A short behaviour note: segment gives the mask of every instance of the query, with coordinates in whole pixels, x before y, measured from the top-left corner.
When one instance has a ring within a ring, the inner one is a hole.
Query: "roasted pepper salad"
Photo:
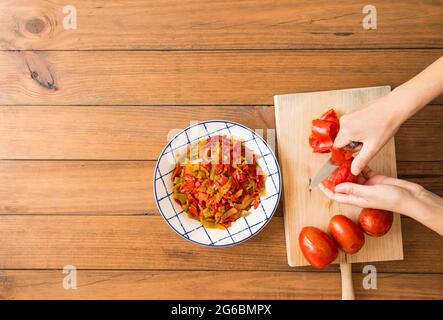
[[[231,137],[217,135],[199,141],[187,146],[187,150],[176,158],[176,166],[171,177],[173,185],[173,199],[187,212],[189,216],[200,221],[205,227],[223,228],[228,227],[240,217],[248,215],[251,208],[256,209],[260,203],[260,196],[265,195],[265,184],[266,176],[257,162],[258,156],[245,146],[244,141]]]

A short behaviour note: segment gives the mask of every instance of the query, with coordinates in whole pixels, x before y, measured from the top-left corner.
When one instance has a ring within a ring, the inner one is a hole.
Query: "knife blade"
[[[310,186],[310,190],[314,189],[316,187],[326,178],[340,166],[336,164],[329,158],[323,165],[319,170],[315,176],[311,181]],[[344,149],[349,150],[355,152],[360,150],[362,146],[362,142],[352,142],[350,143],[344,147]]]
[[[319,184],[333,172],[338,168],[338,165],[332,162],[330,157],[323,165],[319,170],[313,179],[311,180],[310,187],[311,190],[318,186]]]

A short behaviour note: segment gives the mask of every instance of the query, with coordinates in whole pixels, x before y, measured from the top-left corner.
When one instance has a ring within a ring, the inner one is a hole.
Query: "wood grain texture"
[[[252,271],[248,272],[224,271],[213,272],[207,271],[91,271],[79,270],[77,274],[78,285],[76,290],[64,290],[62,284],[63,279],[66,275],[60,270],[46,270],[42,271],[24,270],[8,270],[0,272],[0,299],[39,299],[43,296],[49,299],[217,299],[340,299],[340,277],[338,273],[288,272],[266,272]],[[415,274],[394,274],[378,273],[376,290],[365,290],[362,285],[364,275],[359,273],[353,275],[353,280],[357,299],[442,299],[443,283],[443,275]]]
[[[202,270],[291,270],[287,263],[283,221],[283,217],[275,217],[262,232],[247,242],[233,247],[217,248],[201,247],[184,240],[172,231],[160,216],[31,216],[1,215],[0,220],[0,269],[59,269],[66,265],[73,265],[80,269]],[[379,272],[406,272],[443,273],[443,239],[411,219],[402,219],[402,226],[405,237],[405,261],[373,263]],[[364,264],[354,264],[354,271],[361,272]],[[302,267],[294,270],[317,271],[311,267]],[[338,270],[335,265],[325,271]]]
[[[89,106],[85,107],[51,106],[38,107],[34,106],[9,106],[0,108],[0,158],[7,159],[58,159],[157,160],[162,150],[168,141],[168,134],[172,139],[172,134],[188,126],[193,122],[211,119],[222,119],[235,121],[254,129],[275,128],[273,111],[272,107],[223,106],[198,106],[182,107],[178,106],[160,107],[132,107]]]
[[[277,94],[384,85],[395,87],[409,79],[441,56],[443,49],[429,51],[421,50],[320,51],[248,51],[190,52],[98,51],[53,51],[27,52],[6,51],[0,52],[0,105],[273,105],[272,97]],[[441,97],[435,101],[442,101]]]
[[[279,49],[336,48],[443,48],[443,41],[440,35],[443,29],[443,13],[438,2],[428,1],[373,1],[379,16],[377,30],[365,30],[362,26],[364,1],[326,1],[291,0],[207,1],[186,1],[175,0],[163,1],[120,0],[109,2],[97,0],[73,0],[68,3],[77,7],[78,25],[76,30],[64,30],[63,25],[63,7],[67,3],[61,0],[49,1],[3,0],[0,5],[0,28],[2,32],[0,49],[61,49],[79,50],[102,49]]]
[[[155,161],[34,161],[18,160],[10,161],[2,160],[0,164],[0,214],[16,215],[33,214],[54,215],[58,214],[81,215],[120,215],[159,214],[153,197],[152,184]],[[399,162],[398,177],[417,182],[430,191],[443,197],[443,162]],[[282,216],[281,202],[275,216]]]
[[[118,106],[2,106],[0,110],[0,159],[95,159],[118,160],[156,160],[167,142],[168,134],[189,126],[191,122],[212,119],[223,119],[238,122],[253,129],[262,129],[267,138],[267,129],[275,129],[274,106],[159,106],[130,107]],[[396,134],[396,156],[399,161],[443,161],[443,149],[434,147],[443,139],[443,105],[429,105],[406,122]],[[422,170],[420,174],[426,174],[427,170]]]
[[[403,155],[401,159],[411,161],[419,159],[418,154],[415,156],[409,156],[419,150],[421,155],[420,158],[421,161],[443,161],[443,151],[434,151],[441,148],[437,147],[443,137],[443,108],[433,108],[428,106],[404,123],[396,134],[396,151],[398,155]],[[435,133],[430,133],[429,131],[433,131]]]
[[[4,182],[0,183],[0,214],[72,214],[76,215],[119,214],[126,215],[158,213],[153,194],[152,185],[153,174],[155,162],[125,161],[0,161],[0,180]]]
[[[310,184],[315,175],[330,156],[330,154],[314,154],[307,142],[311,131],[311,121],[324,113],[332,106],[339,115],[351,112],[358,109],[362,105],[378,97],[384,96],[390,92],[390,86],[377,87],[283,95],[275,97],[275,106],[278,146],[280,166],[283,174],[285,231],[287,247],[288,260],[289,266],[301,266],[309,264],[300,250],[298,236],[302,228],[308,226],[314,226],[327,231],[330,218],[339,213],[344,214],[356,222],[361,209],[356,207],[330,202],[319,188],[310,189]],[[366,237],[365,245],[358,253],[351,255],[340,252],[335,263],[365,262],[374,261],[403,260],[403,251],[400,220],[399,214],[394,214],[394,221],[389,233],[380,238]],[[393,177],[397,177],[394,139],[392,138],[371,161],[370,165],[376,172]]]

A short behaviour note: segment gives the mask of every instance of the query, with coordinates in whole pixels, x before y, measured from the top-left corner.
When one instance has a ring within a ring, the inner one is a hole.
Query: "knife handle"
[[[354,141],[350,143],[344,147],[345,150],[352,151],[357,151],[362,147],[363,143]]]
[[[352,275],[352,267],[351,263],[341,263],[340,266],[341,275],[342,289],[342,300],[355,300],[354,290],[353,286]]]

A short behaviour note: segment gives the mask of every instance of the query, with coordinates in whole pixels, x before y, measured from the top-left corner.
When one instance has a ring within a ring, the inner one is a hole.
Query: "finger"
[[[356,206],[361,208],[368,207],[369,207],[367,199],[364,198],[353,194],[333,193],[333,194],[330,199],[337,202],[344,204],[346,204]]]
[[[337,148],[342,148],[352,142],[352,140],[348,138],[346,133],[344,130],[340,130],[335,138],[333,146]]]
[[[341,203],[346,204],[362,207],[367,206],[367,200],[361,197],[354,195],[345,194],[339,193],[335,193],[325,187],[321,184],[320,183],[319,187],[330,200]]]
[[[353,183],[341,183],[335,187],[335,193],[338,193],[352,195],[363,197],[367,197],[370,196],[371,192],[371,187],[366,185],[362,185]]]
[[[423,187],[415,183],[410,182],[405,180],[389,177],[387,177],[381,176],[384,178],[382,182],[381,183],[386,185],[390,185],[397,186],[401,188],[405,189],[413,193],[416,193],[423,189]]]
[[[352,162],[351,169],[351,173],[356,176],[360,174],[362,171],[367,165],[375,154],[372,145],[366,142],[363,146],[362,150],[361,150]]]
[[[330,190],[327,188],[323,186],[324,185],[320,183],[318,186],[321,191],[329,198],[331,199],[332,198],[334,193]]]

